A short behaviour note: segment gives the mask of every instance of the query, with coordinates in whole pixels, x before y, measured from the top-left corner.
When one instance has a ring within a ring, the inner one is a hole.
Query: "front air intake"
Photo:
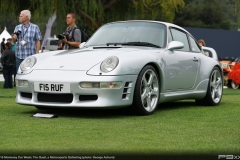
[[[42,93],[38,93],[37,97],[39,102],[50,102],[65,103],[71,103],[73,100],[73,95],[71,94],[52,94]]]
[[[123,89],[122,99],[128,99],[130,95],[132,92],[132,82],[126,82]]]
[[[98,96],[96,95],[80,95],[79,98],[80,101],[96,101],[98,98]]]
[[[21,91],[21,95],[22,97],[32,99],[32,93],[22,92]]]

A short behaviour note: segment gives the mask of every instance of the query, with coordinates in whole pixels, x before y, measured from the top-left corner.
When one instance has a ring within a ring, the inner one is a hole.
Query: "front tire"
[[[148,115],[153,114],[157,107],[159,98],[159,80],[158,75],[154,67],[149,65],[146,65],[141,71],[136,82],[134,93],[132,109],[133,113],[134,113],[138,115]]]
[[[222,75],[219,69],[220,68],[214,67],[211,73],[209,78],[209,82],[206,96],[202,99],[200,100],[196,100],[196,103],[202,105],[216,106],[219,105],[220,102],[222,97],[223,86],[223,82]]]

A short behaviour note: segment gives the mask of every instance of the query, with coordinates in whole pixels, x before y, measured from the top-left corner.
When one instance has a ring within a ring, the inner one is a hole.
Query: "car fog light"
[[[80,82],[80,87],[83,88],[121,88],[122,86],[122,82]]]
[[[81,82],[80,85],[81,88],[99,88],[100,86],[100,82]]]
[[[16,86],[28,86],[28,81],[26,80],[16,80]]]
[[[122,82],[101,82],[100,84],[100,88],[121,88],[122,84]]]

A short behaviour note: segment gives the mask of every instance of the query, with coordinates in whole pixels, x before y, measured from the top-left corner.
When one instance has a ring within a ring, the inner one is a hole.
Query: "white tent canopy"
[[[5,44],[8,38],[13,38],[11,36],[7,31],[6,26],[4,30],[1,34],[0,36],[0,40],[2,43],[2,39],[5,38]]]

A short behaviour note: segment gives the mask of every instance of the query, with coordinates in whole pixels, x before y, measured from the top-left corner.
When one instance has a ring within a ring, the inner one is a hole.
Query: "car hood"
[[[137,48],[100,48],[98,47],[97,49],[91,48],[92,49],[87,49],[73,50],[75,51],[70,50],[62,52],[46,58],[37,63],[37,65],[33,68],[36,69],[48,69],[69,70],[88,70],[95,65],[102,62],[102,61],[108,57],[128,52],[132,52],[140,50]]]

